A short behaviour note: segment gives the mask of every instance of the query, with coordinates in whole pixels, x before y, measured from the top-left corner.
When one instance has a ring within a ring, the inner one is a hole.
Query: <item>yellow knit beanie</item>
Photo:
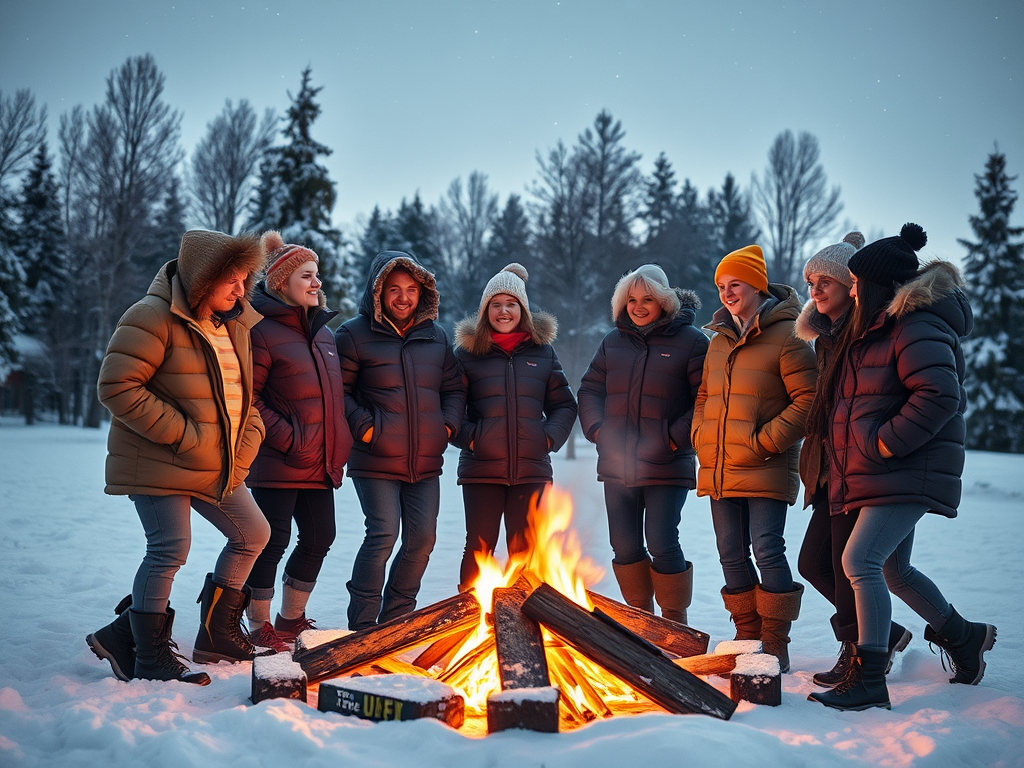
[[[718,284],[720,276],[724,274],[730,275],[752,286],[762,293],[768,293],[768,284],[767,271],[762,250],[759,245],[748,245],[725,256],[719,264],[715,273],[715,283]]]

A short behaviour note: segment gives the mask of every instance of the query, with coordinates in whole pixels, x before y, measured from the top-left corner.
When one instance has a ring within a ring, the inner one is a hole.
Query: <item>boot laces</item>
[[[961,666],[957,663],[956,658],[946,647],[940,644],[929,642],[929,648],[933,654],[939,656],[941,665],[943,670],[950,672],[955,675],[959,673]],[[936,654],[935,645],[938,645],[938,652]]]
[[[852,656],[843,677],[832,690],[838,694],[844,694],[857,686],[861,681],[861,660],[859,656]]]

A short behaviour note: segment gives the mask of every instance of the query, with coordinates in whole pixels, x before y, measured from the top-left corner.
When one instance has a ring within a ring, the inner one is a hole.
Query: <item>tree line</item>
[[[342,319],[355,313],[370,260],[382,249],[409,250],[436,274],[442,298],[441,321],[447,326],[476,309],[485,280],[510,261],[520,261],[530,272],[530,301],[559,317],[559,353],[571,382],[577,385],[600,338],[611,325],[609,298],[618,276],[646,261],[661,264],[674,284],[694,289],[702,299],[701,323],[718,307],[711,275],[724,253],[756,241],[764,247],[771,280],[801,287],[803,262],[822,244],[839,239],[841,188],[829,184],[814,135],[784,131],[770,144],[764,169],[744,188],[732,173],[726,173],[720,187],[701,192],[660,153],[646,174],[639,154],[629,148],[622,124],[605,109],[574,140],[536,151],[536,172],[523,193],[500,197],[481,170],[454,180],[436,203],[426,203],[416,190],[393,210],[376,207],[352,242],[332,222],[337,187],[322,162],[333,150],[312,136],[320,110],[310,68],[305,69],[285,115],[259,114],[248,100],[227,101],[189,157],[180,146],[181,115],[163,99],[164,78],[150,55],[130,58],[108,75],[104,100],[90,109],[78,106],[59,117],[55,163],[47,141],[48,115],[27,89],[0,95],[0,382],[16,365],[22,377],[19,407],[30,424],[38,411],[53,411],[60,422],[99,426],[102,413],[95,395],[96,374],[110,333],[122,312],[143,294],[160,265],[175,256],[182,231],[193,226],[226,232],[280,230],[286,242],[302,243],[319,253],[327,297]],[[1024,351],[1019,332],[1024,306],[1021,229],[1008,225],[1016,196],[997,147],[976,186],[982,213],[969,219],[979,242],[961,241],[969,253],[964,264],[978,327],[967,344],[972,369],[971,447],[1024,451]]]

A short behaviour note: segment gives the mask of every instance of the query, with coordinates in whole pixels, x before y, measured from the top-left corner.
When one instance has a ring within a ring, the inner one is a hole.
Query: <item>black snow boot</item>
[[[811,693],[807,698],[834,709],[846,711],[861,711],[875,707],[892,709],[885,681],[885,669],[888,657],[888,651],[870,651],[854,646],[854,652],[847,676],[829,691]]]
[[[930,625],[925,628],[924,639],[939,646],[944,670],[946,657],[950,663],[950,670],[955,674],[948,682],[972,685],[977,685],[983,677],[986,666],[983,654],[992,648],[996,641],[997,628],[989,624],[968,622],[961,617],[954,608],[951,616],[939,631],[933,630]]]
[[[200,623],[192,658],[196,663],[216,663],[220,661],[236,662],[252,660],[256,656],[271,655],[276,652],[270,648],[257,648],[250,640],[242,625],[242,618],[251,594],[247,585],[240,591],[213,582],[212,574],[208,573],[201,593],[197,602],[201,604]]]
[[[812,677],[812,681],[817,685],[828,688],[831,688],[839,684],[846,677],[853,662],[853,658],[855,654],[855,647],[853,643],[848,641],[843,641],[838,658],[833,668],[829,672],[815,673]]]
[[[909,644],[913,636],[909,630],[895,622],[891,622],[888,644],[888,659],[885,674],[889,675],[895,659],[896,653],[902,652]]]
[[[178,647],[171,637],[174,615],[174,610],[168,607],[166,613],[151,614],[129,610],[131,628],[136,647],[136,655],[134,676],[139,679],[160,680],[169,681],[173,680],[205,686],[211,682],[210,677],[204,672],[192,672],[182,661],[182,657],[174,651]]]
[[[135,669],[136,651],[128,611],[131,605],[132,599],[129,593],[114,609],[117,618],[109,624],[87,636],[86,641],[92,651],[99,659],[108,661],[116,677],[127,682],[135,677]]]

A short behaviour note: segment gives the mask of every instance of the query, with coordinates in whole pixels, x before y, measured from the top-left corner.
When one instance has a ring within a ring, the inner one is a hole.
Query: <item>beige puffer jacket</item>
[[[240,300],[241,312],[226,324],[241,365],[243,396],[241,424],[234,445],[228,445],[229,419],[215,350],[201,331],[189,298],[208,296],[211,282],[238,268],[249,274],[248,290],[265,257],[256,238],[203,233],[198,240],[186,233],[179,258],[162,266],[144,297],[123,314],[108,344],[98,380],[98,397],[112,415],[105,472],[106,493],[114,495],[139,494],[160,496],[185,494],[216,503],[242,483],[264,435],[264,425],[253,403],[250,330],[262,317],[244,300]],[[183,281],[183,272],[193,277]]]
[[[769,284],[769,291],[779,302],[761,312],[742,336],[738,336],[727,310],[720,308],[706,328],[714,331],[704,363],[703,380],[697,395],[691,436],[699,461],[697,493],[717,499],[729,497],[761,497],[796,502],[799,485],[798,469],[799,441],[805,432],[806,418],[816,389],[816,360],[812,348],[794,335],[794,324],[802,305],[793,288],[779,284]]]

